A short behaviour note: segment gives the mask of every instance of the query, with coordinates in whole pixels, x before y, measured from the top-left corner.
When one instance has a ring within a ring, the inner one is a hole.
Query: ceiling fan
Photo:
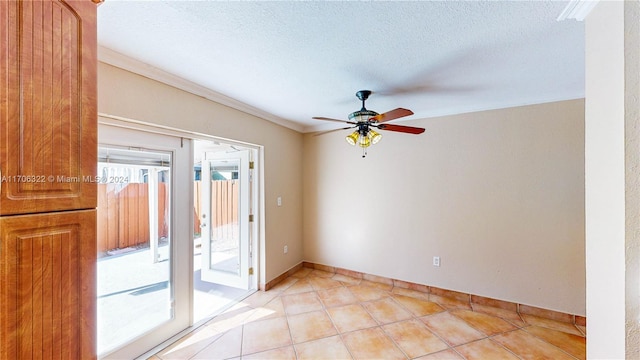
[[[346,123],[352,125],[346,127],[319,133],[316,136],[336,131],[355,128],[356,130],[346,137],[346,141],[353,146],[358,145],[363,148],[363,157],[366,157],[366,150],[370,145],[375,144],[381,140],[382,135],[372,128],[376,128],[380,130],[400,132],[412,134],[422,134],[426,129],[415,127],[391,124],[386,124],[385,122],[414,114],[410,109],[399,108],[380,114],[365,108],[365,102],[372,93],[370,90],[360,90],[355,94],[362,102],[362,108],[348,115],[349,120],[342,120],[323,117],[313,117],[313,119]]]

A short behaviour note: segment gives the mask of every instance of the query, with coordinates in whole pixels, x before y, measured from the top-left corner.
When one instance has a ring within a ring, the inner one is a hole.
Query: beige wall
[[[584,154],[583,101],[579,100],[411,121],[406,124],[427,127],[427,133],[417,136],[385,132],[383,140],[370,148],[368,158],[362,159],[360,149],[347,146],[342,133],[320,136],[302,135],[294,131],[135,74],[101,63],[99,67],[99,112],[107,114],[261,145],[265,147],[266,268],[262,281],[268,281],[304,260],[577,314],[585,315],[584,232]],[[432,256],[441,256],[442,267],[431,266]],[[283,207],[276,207],[276,196],[283,196]],[[289,245],[289,254],[283,254],[283,245]]]
[[[302,135],[297,132],[236,110],[118,68],[100,62],[98,77],[99,94],[98,109],[100,113],[236,140],[264,146],[265,219],[265,240],[263,257],[267,259],[265,271],[261,274],[261,281],[269,281],[302,261]],[[277,207],[276,200],[278,196],[282,196],[283,206]],[[286,243],[289,249],[288,254],[283,254],[283,247]]]
[[[345,132],[318,136],[304,135],[304,259],[313,262],[581,315],[585,315],[584,205],[584,100],[561,102],[411,121],[405,124],[426,127],[426,133],[418,136],[386,132],[381,142],[371,147],[368,156],[363,159],[359,148],[350,147],[344,140]],[[441,256],[441,268],[432,267],[432,256]]]

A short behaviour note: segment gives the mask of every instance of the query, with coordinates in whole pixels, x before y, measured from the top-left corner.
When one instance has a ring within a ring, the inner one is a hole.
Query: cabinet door
[[[96,210],[84,210],[68,212],[0,217],[0,316],[0,359],[95,359],[95,316]]]
[[[96,141],[97,122],[96,93],[97,46],[96,39],[96,4],[89,0],[77,1],[55,1],[0,1],[0,99],[0,215],[92,208],[96,207],[96,186],[90,179],[96,175],[97,146]]]

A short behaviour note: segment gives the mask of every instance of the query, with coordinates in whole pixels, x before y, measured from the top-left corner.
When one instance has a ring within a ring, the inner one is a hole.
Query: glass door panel
[[[192,189],[191,140],[104,124],[99,124],[98,169],[95,179],[98,184],[98,214],[97,317],[97,345],[99,358],[108,359],[135,358],[190,326],[190,266],[192,224],[193,220],[188,211],[193,206],[190,198],[179,195]]]
[[[237,288],[249,289],[249,269],[250,265],[249,250],[249,150],[241,151],[217,153],[208,153],[207,158],[202,161],[201,182],[202,180],[201,203],[202,270],[201,275],[203,280]]]
[[[238,177],[239,169],[239,159],[231,159],[227,161],[210,161],[208,167],[211,172],[212,181],[211,185],[210,220],[211,225],[209,269],[216,271],[225,272],[236,276],[240,276],[240,236],[238,197],[239,193],[238,189],[239,185]]]
[[[171,152],[136,150],[104,145],[99,147],[98,182],[99,205],[98,209],[98,352],[102,353],[113,349],[145,333],[172,318],[171,256],[169,231],[171,226],[169,217],[171,182]]]

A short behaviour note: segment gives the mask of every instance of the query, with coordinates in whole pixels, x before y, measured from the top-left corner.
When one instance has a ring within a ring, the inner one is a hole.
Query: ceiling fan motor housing
[[[360,123],[358,126],[358,133],[363,136],[367,136],[367,135],[369,132],[369,123]]]
[[[372,91],[368,90],[361,90],[356,93],[357,98],[361,100],[362,101],[366,101],[368,98],[372,93]]]
[[[359,123],[362,122],[368,122],[370,118],[378,115],[378,113],[374,111],[368,110],[364,108],[362,110],[356,111],[348,115],[349,120],[355,122]]]

